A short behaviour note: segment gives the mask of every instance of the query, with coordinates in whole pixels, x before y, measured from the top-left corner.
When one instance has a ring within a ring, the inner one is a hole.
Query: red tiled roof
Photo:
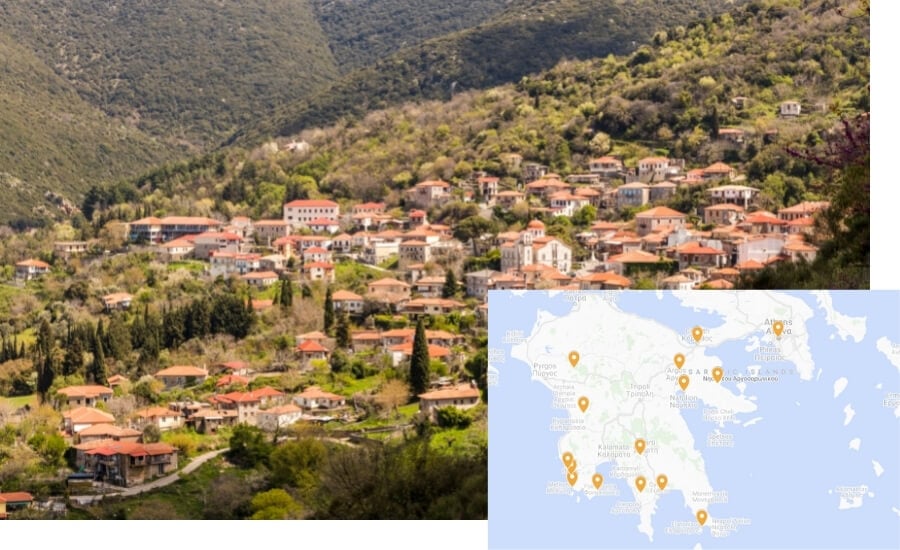
[[[296,346],[296,351],[308,353],[324,352],[328,352],[329,350],[318,343],[312,340],[306,340]]]
[[[638,218],[670,218],[674,217],[685,218],[686,215],[673,209],[663,206],[659,206],[639,213],[635,216]]]
[[[107,387],[98,385],[79,385],[77,386],[70,386],[59,389],[57,393],[64,395],[70,398],[75,397],[95,398],[104,395],[113,395],[113,390]]]
[[[310,386],[296,396],[307,399],[316,399],[341,400],[345,399],[343,396],[325,391],[318,386]]]
[[[165,417],[176,417],[181,416],[180,413],[164,407],[158,406],[146,408],[136,411],[135,415],[142,418]]]
[[[70,420],[74,424],[85,424],[108,423],[115,422],[115,416],[95,408],[83,407],[79,407],[74,409],[67,411],[62,414],[63,417]]]
[[[436,390],[418,395],[420,400],[437,400],[461,398],[476,398],[480,396],[478,388],[468,384],[461,384],[453,388]]]
[[[45,269],[50,269],[50,265],[47,263],[40,260],[32,259],[28,259],[16,263],[15,265],[19,267],[33,267]]]
[[[333,293],[332,298],[333,301],[354,301],[363,300],[362,296],[359,295],[347,290],[338,290]]]
[[[285,204],[286,207],[294,208],[315,207],[338,207],[338,203],[328,200],[295,200]]]
[[[191,376],[196,377],[209,375],[207,371],[194,366],[173,366],[159,371],[154,375],[158,377],[175,376]]]

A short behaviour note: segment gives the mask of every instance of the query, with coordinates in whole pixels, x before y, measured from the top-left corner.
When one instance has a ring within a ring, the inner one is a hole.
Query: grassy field
[[[236,474],[240,471],[229,467],[222,457],[217,457],[198,468],[195,472],[168,486],[130,498],[107,498],[95,505],[70,510],[68,519],[209,519],[211,514],[210,505],[205,500],[215,479],[227,469]]]
[[[37,406],[37,398],[36,394],[26,395],[28,396],[6,397],[0,397],[0,402],[4,402],[9,404],[13,407],[17,409],[22,407],[28,405],[33,408]]]
[[[183,260],[179,261],[175,261],[167,263],[167,270],[169,271],[186,270],[198,273],[203,273],[206,269],[208,265],[207,263],[197,260]]]

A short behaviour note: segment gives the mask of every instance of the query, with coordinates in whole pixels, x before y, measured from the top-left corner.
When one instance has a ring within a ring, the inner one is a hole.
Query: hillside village
[[[816,271],[817,260],[844,261],[839,247],[859,241],[838,280],[857,286],[868,271],[868,134],[867,91],[838,113],[829,109],[831,97],[813,92],[793,100],[792,88],[773,81],[753,97],[733,93],[727,78],[696,75],[692,92],[661,91],[636,79],[657,65],[668,69],[670,56],[644,49],[626,58],[570,63],[513,87],[460,94],[447,103],[412,105],[265,143],[249,151],[232,149],[160,168],[134,181],[90,188],[79,210],[58,222],[0,232],[0,517],[189,519],[486,518],[488,335],[490,290],[711,290],[778,285],[778,272]],[[702,57],[707,39],[724,49],[736,22],[725,16],[681,30],[684,42],[657,36],[654,48]],[[835,177],[823,160],[802,155],[864,134],[865,146],[838,166],[865,166],[865,172]],[[627,100],[590,86],[609,86],[629,71],[636,78]],[[866,183],[862,210],[837,187]],[[857,71],[853,62],[834,73]]]

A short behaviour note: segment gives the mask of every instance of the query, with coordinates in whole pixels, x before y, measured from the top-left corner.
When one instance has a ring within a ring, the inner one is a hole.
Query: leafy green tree
[[[488,368],[487,349],[481,348],[469,359],[465,363],[464,368],[476,383],[481,390],[482,394],[482,399],[487,402],[487,374]]]
[[[105,344],[105,348],[109,351],[109,355],[113,357],[117,360],[123,361],[130,356],[132,349],[131,341],[127,325],[122,314],[116,313],[111,319],[105,335],[106,340]]]
[[[303,508],[284,489],[273,489],[258,494],[251,499],[250,505],[252,512],[251,519],[258,520],[270,520],[301,519],[303,516]]]
[[[465,429],[471,424],[472,418],[465,411],[461,410],[454,406],[445,406],[438,409],[436,413],[436,418],[438,426],[445,428],[450,428]]]
[[[268,442],[265,434],[260,428],[239,423],[233,430],[229,442],[228,459],[233,463],[244,468],[254,468],[261,465],[267,465],[273,449],[272,444]]]
[[[146,425],[142,431],[141,440],[144,443],[155,443],[161,441],[161,432],[159,428],[156,424],[151,423]]]
[[[84,365],[84,350],[81,337],[71,337],[68,342],[62,364],[62,372],[63,376],[69,376],[80,372]]]
[[[423,393],[427,390],[429,381],[429,369],[430,359],[424,325],[421,316],[417,322],[414,338],[412,353],[410,364],[410,385],[412,393],[417,396]]]
[[[314,438],[303,438],[298,440],[285,442],[277,446],[270,456],[270,465],[272,473],[271,481],[273,485],[280,487],[292,487],[300,489],[303,494],[310,494],[317,486],[319,475],[319,470],[327,458],[327,448],[322,442]]]

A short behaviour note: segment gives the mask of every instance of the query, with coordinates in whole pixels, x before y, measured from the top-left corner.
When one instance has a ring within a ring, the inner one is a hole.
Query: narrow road
[[[208,452],[196,457],[184,468],[169,475],[152,481],[147,483],[134,486],[127,488],[120,493],[123,496],[133,496],[143,492],[152,490],[169,485],[179,480],[181,474],[189,474],[206,462],[229,450],[226,448]]]

